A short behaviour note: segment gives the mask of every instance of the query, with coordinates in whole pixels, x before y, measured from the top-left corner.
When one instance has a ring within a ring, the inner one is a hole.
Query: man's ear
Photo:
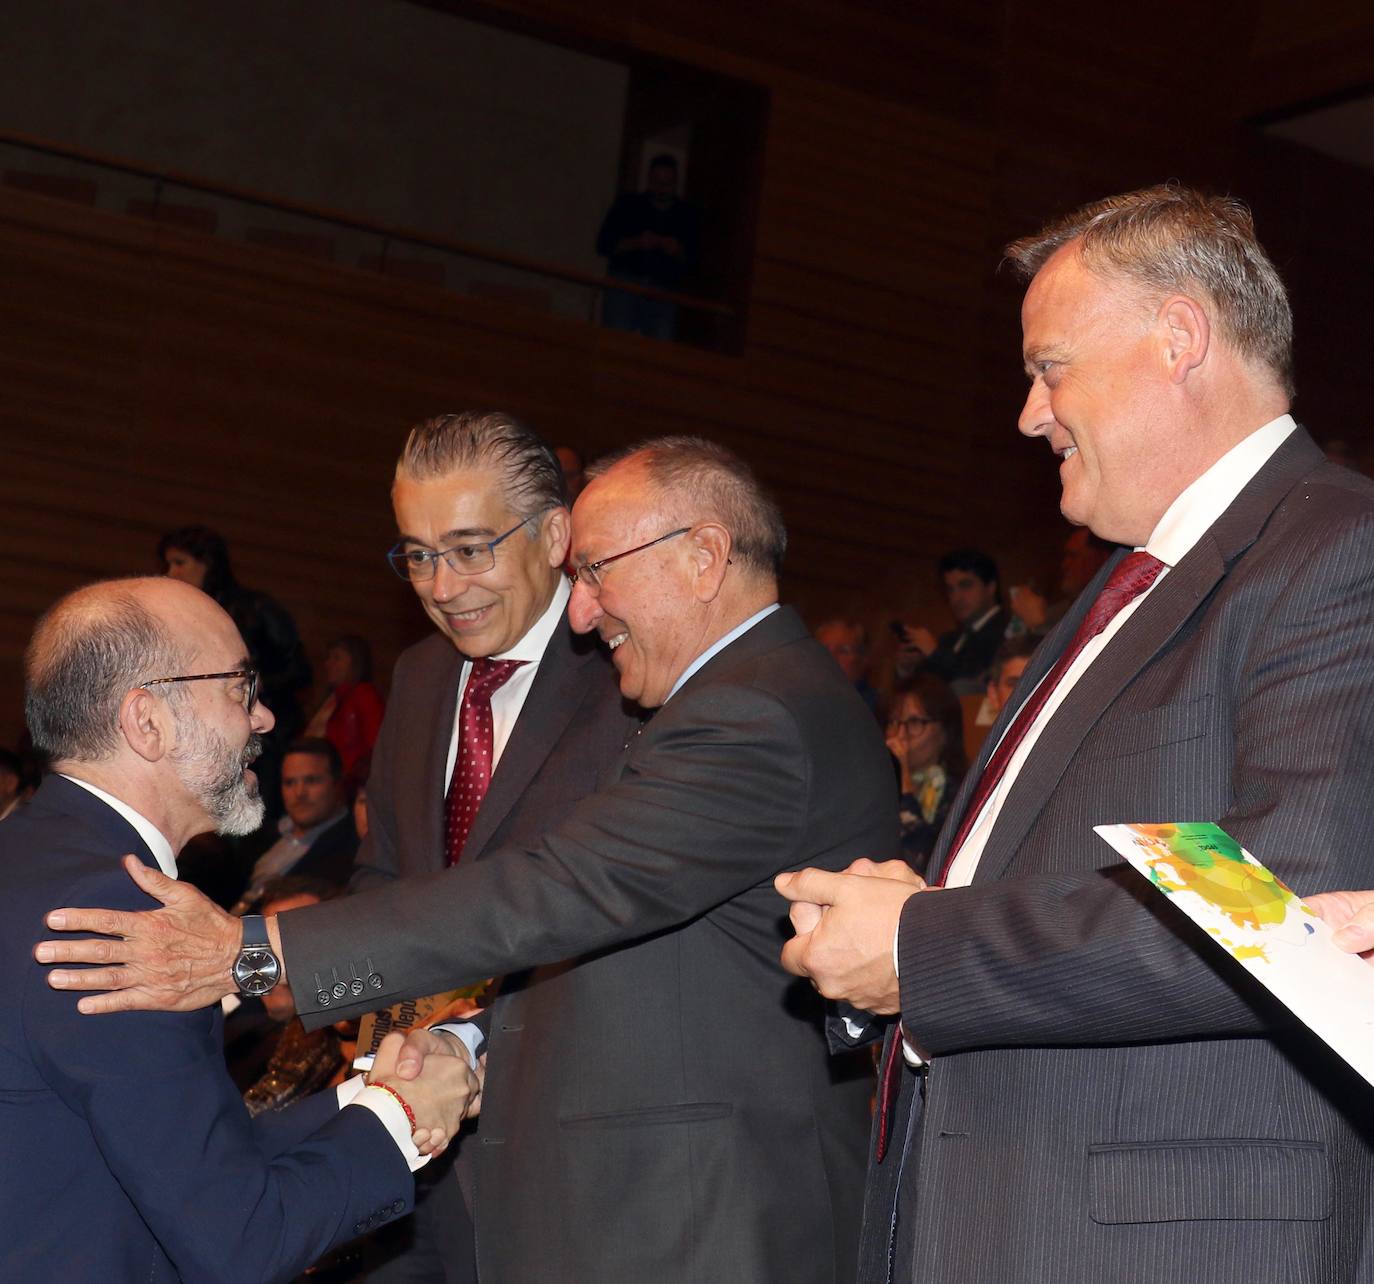
[[[697,526],[690,536],[692,557],[695,571],[693,590],[697,600],[703,603],[713,601],[720,591],[730,559],[732,540],[726,528],[715,522],[706,522]]]
[[[1206,359],[1210,345],[1210,321],[1204,308],[1195,300],[1185,295],[1174,295],[1162,302],[1157,317],[1157,322],[1162,341],[1161,352],[1169,382],[1182,384],[1192,371],[1201,366]]]
[[[166,702],[158,699],[142,688],[135,688],[126,693],[119,708],[118,723],[123,739],[137,755],[150,762],[157,762],[170,751],[174,742],[174,719]]]
[[[561,568],[566,562],[570,544],[570,521],[568,509],[559,507],[552,510],[545,516],[541,536],[544,543],[549,566]]]

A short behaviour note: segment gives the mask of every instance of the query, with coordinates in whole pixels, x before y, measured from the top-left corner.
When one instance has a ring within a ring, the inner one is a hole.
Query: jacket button
[[[355,1235],[361,1235],[367,1232],[369,1228],[368,1224],[364,1221],[360,1221],[355,1224],[353,1229]]]
[[[404,1213],[406,1208],[405,1200],[397,1199],[392,1206],[392,1212],[398,1216]]]
[[[367,977],[368,984],[375,990],[380,990],[384,983],[382,974],[374,972]]]

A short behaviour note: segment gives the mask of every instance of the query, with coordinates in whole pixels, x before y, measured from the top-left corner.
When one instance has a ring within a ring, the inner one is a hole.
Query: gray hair
[[[466,412],[436,416],[413,426],[396,465],[396,479],[428,480],[443,477],[462,469],[497,468],[503,473],[506,497],[514,513],[529,518],[568,504],[567,489],[561,466],[552,448],[534,431],[505,412]]]
[[[127,692],[156,677],[175,676],[184,661],[182,650],[161,621],[130,591],[137,580],[79,589],[63,597],[39,618],[25,655],[25,709],[27,723],[34,745],[56,759],[89,762],[105,759],[119,747],[119,708]],[[171,702],[180,697],[174,686],[165,691]]]
[[[1124,278],[1160,295],[1202,292],[1215,308],[1214,322],[1240,355],[1269,369],[1290,397],[1294,394],[1292,362],[1292,314],[1283,281],[1256,238],[1252,215],[1243,203],[1233,198],[1207,195],[1174,182],[1099,200],[1051,223],[1035,235],[1012,242],[1004,253],[1026,279],[1031,279],[1060,248],[1075,241],[1083,266],[1103,276]]]
[[[594,480],[622,462],[631,461],[643,467],[653,488],[666,504],[692,522],[715,519],[731,533],[733,561],[775,577],[779,573],[787,543],[787,531],[778,505],[762,489],[746,462],[724,447],[697,436],[667,436],[639,443],[597,461],[586,472]]]

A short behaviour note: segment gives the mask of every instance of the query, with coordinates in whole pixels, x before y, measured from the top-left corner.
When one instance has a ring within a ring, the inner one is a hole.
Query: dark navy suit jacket
[[[407,1165],[376,1115],[361,1107],[339,1110],[332,1091],[252,1121],[225,1069],[219,1007],[188,1013],[127,1013],[82,1017],[73,994],[51,990],[31,951],[49,933],[44,913],[59,905],[155,908],[119,865],[120,854],[132,852],[151,865],[154,859],[134,829],[106,803],[63,777],[49,777],[30,804],[0,824],[0,1197],[0,1255],[5,1279],[83,1281],[260,1281],[289,1279],[331,1247],[410,1211],[414,1186]]]

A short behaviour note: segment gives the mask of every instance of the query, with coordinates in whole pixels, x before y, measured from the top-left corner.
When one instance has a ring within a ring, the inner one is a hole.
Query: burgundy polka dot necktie
[[[473,660],[459,710],[459,735],[452,776],[445,803],[445,845],[447,866],[458,863],[469,832],[490,783],[494,740],[491,695],[505,683],[524,661],[490,659],[483,657]]]

